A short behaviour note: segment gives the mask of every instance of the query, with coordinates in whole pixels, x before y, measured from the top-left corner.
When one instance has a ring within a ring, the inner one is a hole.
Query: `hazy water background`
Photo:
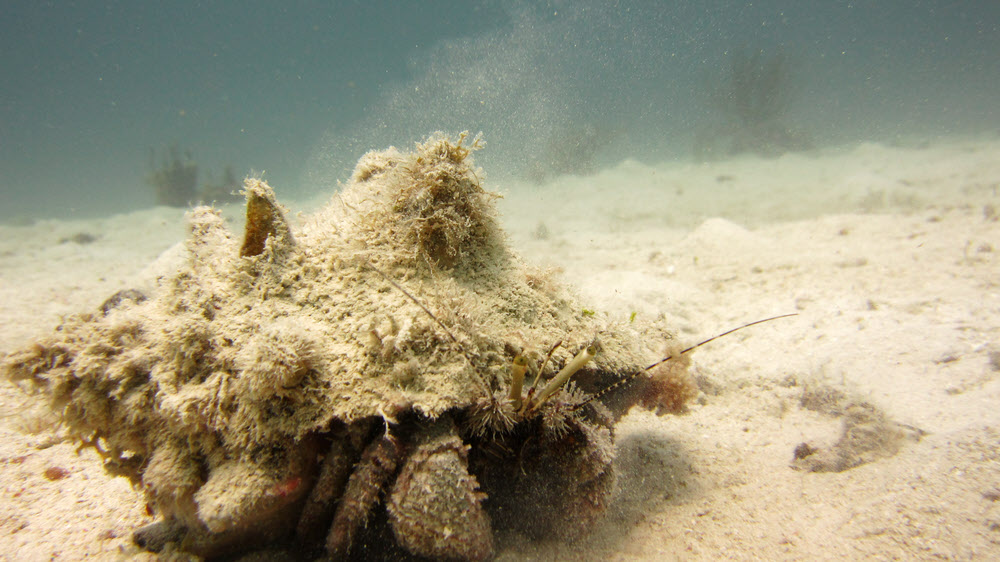
[[[442,0],[414,2],[27,2],[7,0],[0,9],[0,220],[28,217],[86,217],[152,206],[155,200],[147,182],[149,149],[175,144],[191,150],[204,176],[232,164],[239,174],[262,169],[281,197],[308,198],[334,187],[366,149],[390,145],[405,146],[434,130],[484,132],[489,148],[478,157],[497,189],[506,178],[522,177],[553,143],[590,130],[605,135],[592,164],[611,165],[629,156],[647,162],[691,159],[693,139],[713,116],[705,102],[707,81],[725,65],[733,49],[784,51],[795,61],[795,99],[787,117],[823,147],[859,141],[919,143],[945,135],[996,134],[1000,126],[1000,1],[848,1],[817,0],[733,2],[479,2]]]

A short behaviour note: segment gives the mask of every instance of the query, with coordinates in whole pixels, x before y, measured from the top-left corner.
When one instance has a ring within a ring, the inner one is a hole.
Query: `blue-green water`
[[[594,142],[579,165],[601,167],[630,156],[642,160],[691,159],[699,132],[711,127],[713,107],[705,101],[713,78],[726,69],[734,51],[782,53],[792,62],[791,98],[784,119],[820,147],[860,141],[931,141],[940,135],[995,134],[1000,126],[1000,1],[962,1],[558,2],[480,2],[439,0],[416,2],[3,2],[0,19],[0,218],[89,216],[153,206],[155,200],[147,181],[149,151],[175,144],[191,151],[206,182],[231,164],[240,175],[259,170],[286,197],[308,198],[333,188],[363,151],[392,144],[407,145],[433,130],[483,132],[489,147],[478,158],[497,188],[506,178],[537,175],[553,145],[580,137]]]

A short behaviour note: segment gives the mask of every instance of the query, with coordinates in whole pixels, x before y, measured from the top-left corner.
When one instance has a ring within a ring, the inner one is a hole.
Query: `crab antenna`
[[[457,346],[466,358],[469,363],[475,377],[487,395],[490,397],[491,401],[495,401],[493,394],[483,377],[476,371],[471,357],[462,345],[444,323],[436,316],[422,303],[414,296],[398,283],[366,259],[366,265],[381,276],[389,283],[417,305],[433,320],[437,323]]]
[[[560,340],[553,344],[541,365],[538,369],[532,384],[529,388],[522,407],[519,411],[519,413],[523,413],[527,408],[533,397],[543,372],[556,349],[561,346],[563,340]]]
[[[546,402],[545,401],[568,381],[571,377],[592,359],[596,356],[597,350],[597,345],[591,344],[582,350],[566,364],[552,380],[539,393],[535,402],[530,408],[532,410],[536,409]]]
[[[577,410],[619,388],[629,383],[639,375],[648,371],[670,360],[688,353],[715,340],[743,329],[759,324],[775,320],[798,315],[795,313],[789,313],[755,321],[740,326],[719,334],[688,347],[676,354],[672,354],[652,364],[621,379],[604,389],[593,395],[583,402],[573,407],[571,411]]]

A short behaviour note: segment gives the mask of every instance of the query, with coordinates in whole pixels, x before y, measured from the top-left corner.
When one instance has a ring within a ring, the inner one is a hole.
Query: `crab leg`
[[[333,439],[325,456],[316,482],[311,491],[301,513],[296,531],[297,539],[305,544],[317,544],[322,538],[322,533],[328,529],[334,514],[337,500],[343,493],[360,452],[359,441],[369,434],[371,424],[366,421],[334,432]]]
[[[382,438],[372,443],[364,450],[355,470],[350,477],[341,500],[338,505],[327,539],[326,546],[329,556],[334,559],[344,559],[349,552],[354,535],[360,525],[364,524],[370,511],[378,501],[380,493],[392,477],[404,452],[403,443],[389,434],[388,428]]]

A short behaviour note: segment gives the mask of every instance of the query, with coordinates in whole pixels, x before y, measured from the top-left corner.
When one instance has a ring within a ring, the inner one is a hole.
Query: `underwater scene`
[[[998,559],[1000,543],[1000,3],[988,1],[582,1],[251,2],[5,2],[0,14],[0,560],[441,560]]]

